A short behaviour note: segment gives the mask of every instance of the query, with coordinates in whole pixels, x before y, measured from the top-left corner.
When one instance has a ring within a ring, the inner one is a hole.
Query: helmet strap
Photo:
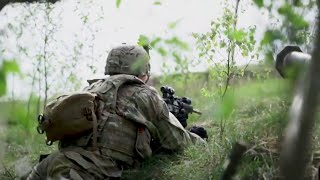
[[[141,82],[142,80],[145,84],[149,81],[150,75],[149,74],[146,74],[137,76],[140,80],[141,78]],[[145,75],[147,77],[145,80]]]
[[[146,79],[145,84],[149,81],[150,77],[149,73],[147,76],[147,81]]]

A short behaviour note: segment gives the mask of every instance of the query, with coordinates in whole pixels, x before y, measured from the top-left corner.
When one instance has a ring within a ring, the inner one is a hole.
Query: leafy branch
[[[222,97],[223,99],[225,95],[229,86],[229,84],[231,77],[231,73],[230,75],[231,69],[231,63],[234,63],[235,50],[235,46],[233,41],[231,40],[233,39],[229,39],[228,47],[227,64],[227,74],[226,72],[227,77],[226,79],[225,88],[222,95]],[[236,31],[237,27],[238,11],[240,0],[237,0],[236,3],[236,5],[234,15],[233,30]]]

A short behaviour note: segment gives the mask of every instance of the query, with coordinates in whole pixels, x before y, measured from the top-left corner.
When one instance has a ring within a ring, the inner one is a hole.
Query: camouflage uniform
[[[59,142],[59,152],[50,155],[35,167],[32,173],[30,174],[29,179],[44,179],[48,177],[56,178],[85,179],[104,179],[116,177],[120,177],[123,169],[134,166],[138,162],[151,156],[153,151],[151,144],[152,139],[158,141],[161,147],[168,150],[179,150],[192,143],[205,143],[200,137],[184,129],[177,119],[169,112],[165,103],[156,91],[151,87],[147,85],[134,75],[122,74],[116,74],[105,79],[90,81],[91,84],[85,88],[85,91],[93,92],[99,95],[101,99],[101,104],[98,109],[97,115],[99,124],[97,128],[98,134],[96,148],[92,143],[92,132],[76,139],[66,139]]]

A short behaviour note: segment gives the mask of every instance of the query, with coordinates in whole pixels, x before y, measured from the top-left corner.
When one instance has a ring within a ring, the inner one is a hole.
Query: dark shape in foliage
[[[228,158],[227,162],[228,162],[226,167],[220,179],[223,180],[229,180],[233,179],[233,177],[236,173],[237,168],[239,165],[241,161],[242,157],[246,151],[247,151],[248,147],[247,145],[243,143],[237,143],[239,142],[235,143]]]
[[[190,130],[190,132],[194,133],[201,137],[203,139],[208,139],[207,131],[202,127],[198,126],[193,126]]]
[[[297,46],[287,46],[279,53],[278,54],[276,58],[276,68],[280,75],[284,78],[285,78],[285,75],[283,70],[284,68],[284,60],[286,56],[287,55],[291,53],[292,52],[302,52],[302,50]]]

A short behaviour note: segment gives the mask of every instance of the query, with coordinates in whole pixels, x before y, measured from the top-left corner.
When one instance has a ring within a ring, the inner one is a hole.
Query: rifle
[[[188,125],[187,124],[188,114],[193,113],[195,113],[200,115],[203,114],[199,111],[193,108],[191,99],[186,97],[180,97],[173,95],[175,94],[175,90],[171,87],[166,86],[162,86],[160,89],[162,93],[162,97],[165,102],[167,105],[170,112],[177,118],[184,128]]]

